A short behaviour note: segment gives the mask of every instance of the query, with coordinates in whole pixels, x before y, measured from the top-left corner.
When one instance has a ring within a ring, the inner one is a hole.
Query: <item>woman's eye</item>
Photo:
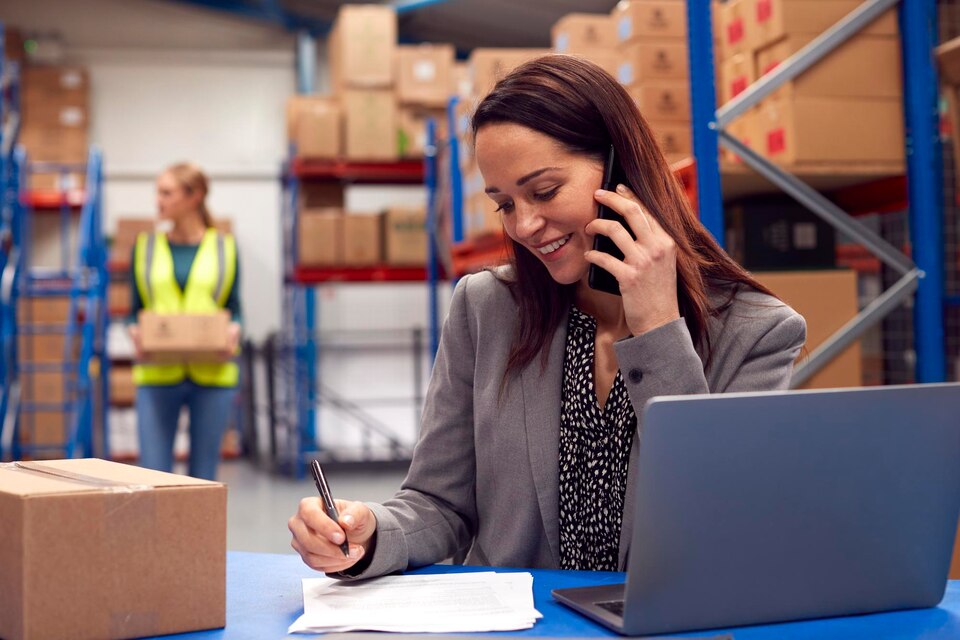
[[[534,193],[534,198],[539,201],[547,201],[553,198],[557,193],[560,187],[558,186],[544,192]]]
[[[504,202],[499,205],[497,209],[495,209],[494,213],[508,212],[513,209],[513,204],[510,202]]]

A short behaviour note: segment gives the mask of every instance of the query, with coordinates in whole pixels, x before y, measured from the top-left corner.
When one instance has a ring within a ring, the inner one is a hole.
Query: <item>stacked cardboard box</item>
[[[551,38],[553,49],[556,53],[576,55],[595,63],[615,77],[620,62],[617,50],[616,26],[613,17],[607,14],[573,13],[563,17],[554,24],[551,30]]]
[[[323,267],[370,267],[379,265],[413,267],[426,265],[427,251],[426,215],[424,207],[393,207],[381,213],[344,212],[339,208],[315,208],[302,210],[299,220],[299,262],[300,266]]]
[[[859,165],[888,166],[894,170],[903,164],[904,147],[900,52],[895,11],[891,10],[806,72],[787,83],[734,124],[731,131],[760,154],[781,165],[796,167],[823,165]],[[721,45],[718,102],[725,103],[778,66],[859,5],[859,0],[731,0],[719,8]],[[868,78],[861,72],[866,67],[873,69]],[[837,135],[842,132],[843,144],[837,144]]]
[[[688,157],[692,151],[691,116],[690,118],[688,46],[686,35],[686,6],[684,0],[622,0],[609,15],[615,26],[615,41],[620,61],[617,70],[617,77],[632,96],[657,138],[666,159],[672,162]]]
[[[24,69],[22,79],[21,109],[23,119],[21,124],[20,141],[26,149],[31,161],[71,164],[81,164],[86,162],[89,142],[89,79],[87,71],[83,67],[65,66],[29,66]],[[29,187],[33,189],[73,189],[82,188],[84,175],[80,172],[67,173],[65,180],[57,174],[39,173],[31,174]]]
[[[433,118],[438,127],[436,135],[439,139],[445,137],[446,107],[448,100],[455,90],[454,47],[449,44],[423,44],[410,46],[398,46],[396,50],[396,63],[397,75],[396,94],[399,105],[398,116],[398,145],[401,158],[423,157],[426,140],[426,123],[429,118]]]

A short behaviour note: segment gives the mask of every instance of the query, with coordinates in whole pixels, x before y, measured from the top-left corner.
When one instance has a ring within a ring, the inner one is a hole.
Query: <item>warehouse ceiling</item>
[[[461,53],[477,47],[550,47],[550,27],[563,15],[574,12],[607,13],[616,5],[616,0],[398,0],[385,3],[397,6],[400,42],[451,42]],[[292,31],[306,28],[322,36],[333,21],[340,6],[347,3],[331,0],[167,0],[179,4],[188,4],[282,26]]]

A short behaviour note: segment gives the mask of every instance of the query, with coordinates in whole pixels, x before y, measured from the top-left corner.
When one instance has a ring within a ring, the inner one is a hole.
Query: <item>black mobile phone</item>
[[[612,274],[598,266],[591,264],[588,275],[588,283],[591,288],[615,295],[621,295],[618,281]],[[609,191],[614,191],[618,183],[624,182],[624,175],[616,160],[614,148],[611,144],[604,168],[602,188]],[[619,260],[624,260],[624,254],[608,236],[597,234],[594,238],[593,249],[606,253]],[[623,217],[605,205],[598,205],[598,217],[602,219],[613,220],[622,224],[635,240],[636,237]]]

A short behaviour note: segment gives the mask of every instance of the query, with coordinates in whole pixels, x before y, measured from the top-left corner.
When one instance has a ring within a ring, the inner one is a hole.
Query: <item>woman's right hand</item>
[[[326,515],[319,497],[301,499],[297,513],[288,520],[288,527],[292,535],[291,547],[299,554],[306,565],[318,571],[333,573],[346,570],[358,562],[372,545],[371,541],[376,531],[376,519],[372,511],[362,502],[335,500],[340,519],[336,523]],[[349,557],[345,557],[340,547],[345,535],[349,545]]]

